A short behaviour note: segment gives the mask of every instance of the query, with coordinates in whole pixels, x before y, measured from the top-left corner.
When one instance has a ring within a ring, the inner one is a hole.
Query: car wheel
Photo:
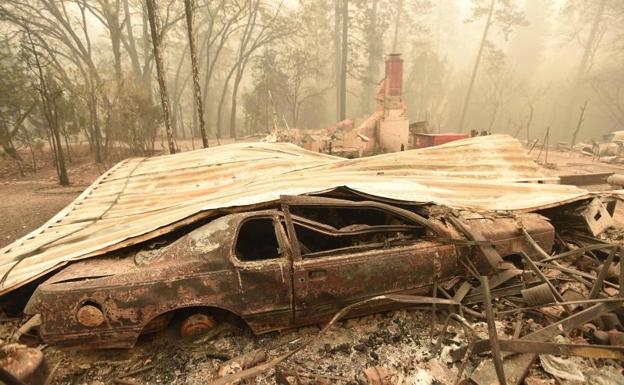
[[[180,334],[183,338],[196,336],[204,333],[212,329],[217,324],[213,317],[207,314],[201,313],[197,313],[192,315],[191,315],[182,321],[180,325]]]

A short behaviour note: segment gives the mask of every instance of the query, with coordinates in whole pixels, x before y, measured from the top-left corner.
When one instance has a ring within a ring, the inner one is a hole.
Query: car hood
[[[139,282],[148,280],[169,279],[180,276],[201,272],[219,271],[225,269],[229,266],[228,254],[231,248],[236,227],[241,215],[236,213],[216,219],[193,230],[171,243],[162,247],[156,242],[146,245],[138,251],[129,252],[125,254],[110,255],[88,259],[76,262],[68,266],[47,280],[42,286],[56,290],[83,288],[97,286],[112,286],[127,282]]]

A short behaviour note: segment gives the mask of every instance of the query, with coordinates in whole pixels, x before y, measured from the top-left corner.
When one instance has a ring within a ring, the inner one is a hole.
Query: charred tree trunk
[[[136,42],[134,37],[134,33],[132,27],[132,20],[129,7],[129,0],[123,0],[123,4],[125,17],[125,23],[127,38],[128,48],[127,50],[130,57],[132,66],[133,72],[136,78],[141,78],[142,74],[141,66],[139,61],[139,57],[136,46]]]
[[[478,71],[482,57],[483,51],[492,22],[493,11],[494,11],[495,0],[491,0],[487,18],[482,37],[472,73],[466,96],[464,102],[459,124],[458,129],[459,132],[463,132],[466,117],[472,95],[473,90],[475,81]]]
[[[596,43],[600,40],[599,35],[600,26],[608,0],[601,0],[593,20],[587,41],[583,48],[583,55],[576,75],[574,84],[566,110],[567,110],[562,127],[560,128],[565,132],[568,128],[573,111],[578,99],[580,89],[587,75],[591,59],[595,51]]]
[[[29,141],[28,147],[31,154],[32,162],[33,173],[37,174],[36,173],[37,171],[36,156],[35,151],[33,146],[32,141]]]
[[[62,149],[57,116],[55,107],[53,108],[52,103],[56,103],[51,98],[41,64],[33,41],[32,40],[29,29],[27,31],[28,37],[30,42],[34,60],[34,64],[38,74],[40,84],[39,91],[42,103],[42,107],[46,120],[51,131],[51,137],[54,150],[56,154],[56,166],[59,183],[63,186],[69,186],[69,181]]]
[[[577,136],[584,121],[584,115],[588,104],[588,100],[585,100],[584,104],[582,106],[581,105],[579,118],[577,123],[576,128],[573,134],[571,143],[570,147],[572,148],[575,144],[577,137]]]
[[[167,91],[166,78],[163,62],[160,49],[160,40],[157,28],[157,12],[155,0],[146,0],[146,4],[150,29],[154,58],[156,66],[158,80],[161,99],[161,103],[163,111],[169,152],[172,154],[176,153],[173,133],[171,111],[169,99]]]
[[[239,86],[243,76],[244,70],[246,63],[246,59],[240,66],[240,67],[236,74],[235,80],[233,86],[231,98],[230,123],[230,138],[237,138],[236,122],[237,104],[237,95]]]
[[[149,42],[150,38],[148,36],[150,32],[149,29],[149,22],[147,13],[147,7],[145,2],[141,0],[142,12],[142,49],[144,61],[143,65],[142,76],[142,81],[144,85],[145,89],[149,91],[150,100],[152,96],[152,66],[150,56],[150,46]]]
[[[334,54],[335,62],[334,60],[335,79],[336,95],[335,93],[336,107],[336,121],[340,121],[341,112],[340,108],[341,88],[341,47],[340,40],[341,42],[340,27],[341,16],[340,9],[340,4],[342,0],[334,0],[335,5],[334,14]]]
[[[91,84],[89,92],[89,99],[88,106],[90,117],[91,124],[92,128],[92,139],[95,159],[96,163],[102,163],[101,142],[101,133],[99,125],[98,115],[97,108],[97,97],[92,85]]]
[[[5,124],[0,125],[0,148],[16,162],[20,176],[25,176],[22,165],[23,159],[19,154],[13,143],[13,139],[24,122],[34,109],[36,105],[34,102],[17,120],[13,125],[13,127],[9,127]],[[32,139],[29,134],[24,134],[29,136],[28,145],[32,150]]]
[[[348,46],[348,0],[344,0],[342,10],[342,47],[341,58],[340,91],[340,119],[341,121],[346,119],[346,92],[347,70]]]
[[[219,103],[217,109],[217,116],[216,120],[217,132],[217,140],[221,139],[221,133],[222,128],[221,124],[223,107],[229,86],[229,82],[237,69],[237,65],[234,65],[230,70],[225,78],[222,92]]]
[[[189,43],[194,91],[195,105],[197,109],[197,113],[199,120],[199,130],[201,135],[203,147],[208,149],[209,145],[205,125],[201,90],[199,80],[199,73],[196,49],[196,42],[193,30],[193,12],[191,0],[184,0],[188,37]]]
[[[194,143],[195,133],[198,129],[198,117],[196,111],[197,111],[196,102],[194,98],[193,100],[193,110],[196,112],[192,114],[192,124],[190,128],[190,134],[192,142],[193,148],[194,150]]]
[[[370,105],[372,100],[376,90],[374,88],[379,75],[380,49],[381,44],[379,40],[377,24],[378,24],[377,18],[378,0],[373,0],[371,8],[369,26],[367,29],[368,57],[368,64],[366,82],[364,89],[363,107],[364,111],[370,111],[374,106]]]
[[[119,4],[116,5],[114,9],[109,9],[113,6],[107,4],[105,14],[107,18],[114,60],[114,66],[116,79],[119,85],[121,84],[123,75],[121,60],[121,36],[123,25],[120,25],[119,14]]]
[[[527,145],[530,143],[530,128],[533,118],[534,112],[534,108],[532,104],[529,104],[530,112],[528,120],[526,125]]]
[[[73,163],[71,152],[71,147],[69,142],[68,135],[66,132],[63,132],[63,137],[67,151],[68,161],[70,164]]]

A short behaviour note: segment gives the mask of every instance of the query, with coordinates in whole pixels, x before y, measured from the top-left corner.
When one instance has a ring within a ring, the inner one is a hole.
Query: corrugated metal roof
[[[0,287],[1,295],[70,261],[95,255],[157,236],[219,209],[253,205],[273,201],[283,194],[294,195],[324,191],[343,186],[371,195],[412,202],[433,202],[447,206],[489,210],[530,210],[586,197],[588,192],[572,186],[518,182],[554,181],[541,173],[538,166],[526,156],[525,151],[519,142],[509,136],[487,136],[453,142],[440,146],[350,160],[308,151],[291,144],[277,143],[241,143],[165,156],[129,159],[121,162],[104,174],[67,207],[40,228],[0,250],[0,276],[4,277]]]

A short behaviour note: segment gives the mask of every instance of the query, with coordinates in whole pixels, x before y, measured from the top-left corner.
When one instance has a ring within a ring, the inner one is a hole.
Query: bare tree
[[[203,147],[208,149],[209,145],[205,127],[203,108],[203,104],[199,79],[198,65],[197,60],[195,36],[193,32],[193,5],[191,4],[191,0],[184,0],[189,45],[190,51],[191,65],[194,89],[195,106],[196,106],[200,125],[199,130],[201,135]]]
[[[380,76],[379,69],[379,65],[381,61],[382,45],[382,32],[378,26],[378,10],[379,0],[373,0],[370,9],[367,13],[366,27],[365,31],[367,44],[368,56],[367,71],[363,87],[364,89],[362,101],[364,110],[368,111],[372,108],[371,104],[375,91],[374,87]]]
[[[475,61],[472,72],[465,99],[464,100],[462,111],[458,127],[458,132],[463,132],[465,120],[468,109],[472,96],[475,81],[478,71],[489,30],[492,24],[492,19],[495,2],[497,0],[490,0],[489,9],[484,29],[482,35],[481,40]]]
[[[68,89],[78,97],[82,97],[81,93],[85,93],[85,99],[89,112],[90,123],[85,131],[89,140],[96,162],[101,163],[103,159],[102,148],[102,136],[98,117],[99,91],[103,83],[96,67],[88,28],[84,2],[76,2],[79,12],[78,16],[67,11],[66,1],[44,0],[29,1],[19,0],[7,0],[0,3],[0,19],[8,21],[23,30],[30,29],[33,44],[48,57],[50,66],[54,66],[56,74],[62,78]],[[84,84],[73,84],[75,76],[68,76],[66,68],[68,64],[75,66],[78,72],[84,80]],[[105,106],[109,105],[104,97]]]
[[[567,131],[574,107],[577,102],[578,95],[583,84],[586,79],[598,47],[604,35],[604,31],[600,31],[608,0],[600,0],[591,21],[591,26],[586,40],[583,44],[583,54],[576,73],[573,86],[571,90],[567,107],[567,112],[564,116],[562,129]],[[593,6],[590,4],[588,9],[583,9],[583,12],[591,12]],[[572,3],[567,5],[571,7],[575,5],[571,2]]]
[[[589,100],[586,100],[580,108],[580,114],[577,123],[576,128],[573,134],[570,147],[571,146],[572,148],[575,144],[577,137],[577,136],[584,121],[584,117],[585,113]]]
[[[342,0],[334,0],[334,37],[333,41],[334,47],[334,63],[335,85],[336,94],[335,98],[336,102],[336,121],[340,121],[341,113],[341,106],[340,101],[342,92],[341,89],[341,52],[342,48],[341,43],[341,34],[340,30],[341,16],[341,5]]]
[[[473,20],[484,15],[487,15],[480,43],[473,67],[470,80],[464,101],[458,128],[459,133],[463,131],[468,110],[470,105],[475,83],[480,66],[485,47],[488,45],[488,36],[491,28],[495,23],[499,23],[503,32],[507,37],[514,25],[525,25],[526,21],[520,12],[517,11],[514,1],[508,0],[488,0],[489,4],[484,2],[487,0],[474,0],[476,5],[473,11]],[[499,7],[495,7],[498,3]]]
[[[298,48],[288,49],[288,55],[279,66],[284,70],[288,78],[285,96],[290,111],[292,127],[299,127],[299,119],[302,106],[308,101],[313,98],[321,96],[332,87],[327,87],[321,88],[317,86],[317,79],[323,74],[319,69],[321,65],[318,60],[309,57],[308,52],[304,49]]]
[[[123,0],[123,6],[125,18],[125,22],[124,24],[126,31],[126,37],[122,36],[122,41],[131,60],[131,67],[135,75],[140,78],[143,72],[141,66],[135,40],[134,33],[132,26],[132,16],[130,11],[129,0]]]
[[[236,138],[236,124],[237,100],[238,90],[246,68],[253,56],[260,48],[294,33],[295,29],[293,25],[285,23],[289,19],[281,16],[282,10],[281,5],[276,8],[274,12],[269,13],[261,0],[255,0],[247,5],[247,15],[245,23],[239,39],[240,42],[236,54],[236,58],[225,79],[222,93],[218,108],[217,121],[217,127],[218,137],[220,136],[221,126],[221,116],[225,98],[229,89],[229,82],[233,77],[234,81],[231,92],[231,105],[229,126],[230,136]]]
[[[26,29],[30,51],[32,55],[33,60],[31,64],[37,73],[39,83],[37,88],[40,94],[41,100],[41,104],[44,115],[50,129],[53,146],[52,148],[55,156],[57,173],[59,179],[59,183],[63,186],[68,186],[69,182],[62,147],[58,123],[58,112],[56,104],[56,100],[59,96],[60,90],[58,89],[53,93],[51,92],[46,78],[43,71],[42,64],[39,59],[39,55],[32,39],[30,30]]]
[[[528,119],[526,125],[527,144],[527,146],[530,141],[530,128],[533,120],[534,112],[534,108],[533,104],[529,103],[529,108],[530,110]]]
[[[166,77],[160,49],[161,40],[161,36],[159,36],[157,28],[158,20],[156,5],[154,0],[146,0],[146,4],[153,48],[153,52],[156,65],[158,82],[159,82],[159,90],[161,98],[161,105],[163,110],[164,120],[169,150],[171,154],[176,153],[172,127],[172,122],[169,98],[167,92]]]
[[[35,112],[36,100],[34,93],[30,90],[29,83],[29,78],[22,63],[16,59],[8,43],[3,41],[0,44],[0,150],[15,161],[20,175],[24,176],[22,164],[22,158],[17,150],[15,143],[19,138],[24,136],[24,123]]]
[[[348,48],[348,27],[349,23],[348,4],[348,0],[343,0],[342,11],[342,36],[341,61],[340,84],[340,119],[341,121],[346,119],[346,104],[347,70]]]
[[[111,46],[113,54],[114,69],[117,82],[121,82],[122,76],[122,63],[121,48],[124,25],[120,17],[122,9],[121,4],[119,0],[98,0],[94,3],[82,0],[80,4],[85,7],[108,29],[111,42]]]
[[[223,51],[233,34],[243,27],[240,22],[244,20],[244,14],[247,7],[246,3],[240,3],[240,1],[220,0],[215,7],[211,7],[212,2],[207,2],[205,11],[207,15],[206,21],[199,24],[207,25],[207,29],[203,34],[203,41],[201,44],[200,58],[205,58],[204,65],[204,86],[202,92],[202,99],[206,107],[204,113],[208,116],[208,109],[207,96],[211,81],[218,62]],[[219,131],[216,136],[220,136]]]
[[[591,77],[591,85],[600,101],[597,105],[612,122],[615,127],[624,127],[624,74],[619,63],[615,64],[609,68],[606,68]]]

